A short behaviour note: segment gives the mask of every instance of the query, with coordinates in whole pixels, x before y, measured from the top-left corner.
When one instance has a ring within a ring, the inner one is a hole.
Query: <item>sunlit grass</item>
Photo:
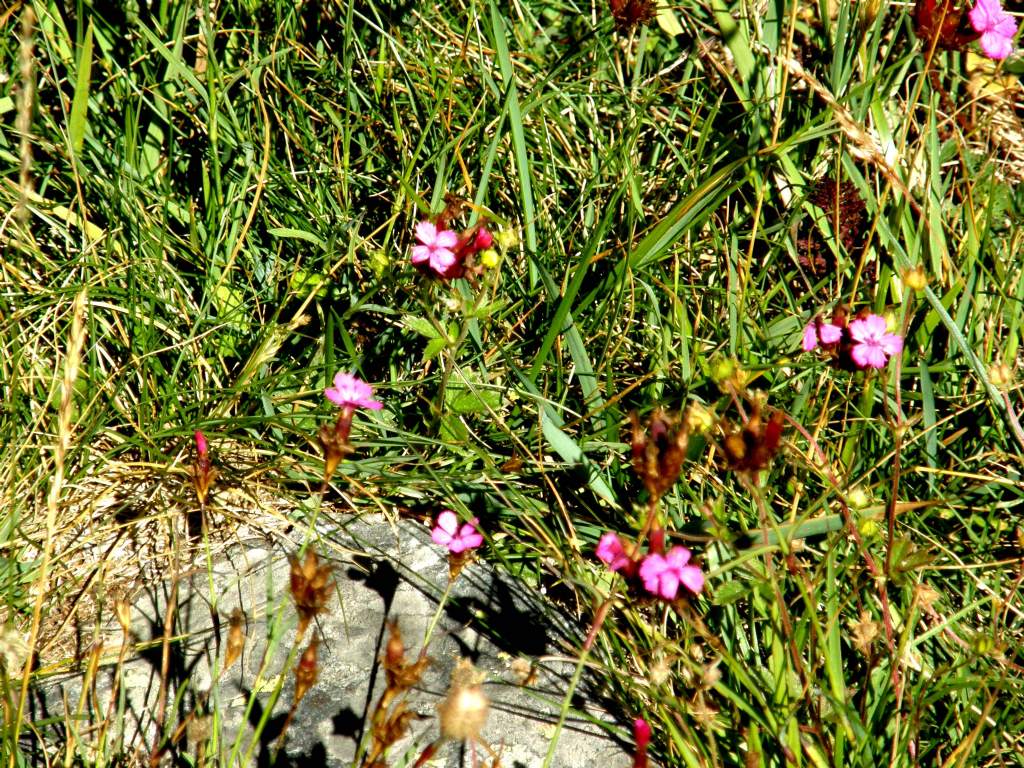
[[[1024,765],[1019,454],[1020,246],[1020,84],[972,54],[923,48],[907,7],[871,3],[671,6],[649,27],[617,29],[607,8],[566,3],[290,4],[272,0],[197,5],[160,0],[90,11],[85,3],[27,3],[6,14],[0,106],[9,127],[19,115],[32,129],[0,132],[3,261],[0,282],[1,477],[5,491],[0,574],[7,630],[34,641],[41,672],[70,662],[58,635],[129,568],[180,555],[179,519],[196,508],[190,481],[194,429],[207,434],[219,471],[202,548],[229,540],[240,523],[279,529],[349,512],[476,516],[489,540],[481,555],[578,611],[583,633],[600,624],[581,660],[605,687],[625,734],[636,716],[653,726],[652,757],[665,765]],[[704,592],[677,609],[639,598],[593,556],[603,532],[636,539],[649,519],[648,494],[631,468],[629,412],[679,414],[696,403],[712,414],[709,431],[693,430],[680,480],[665,492],[658,514],[671,543],[690,547],[707,575]],[[500,264],[474,281],[433,281],[408,264],[415,222],[440,212],[450,194],[467,201],[458,228],[484,221],[503,238]],[[882,314],[905,340],[902,354],[876,373],[841,370],[799,346],[804,324],[843,305]],[[353,423],[354,454],[341,463],[321,509],[318,429],[336,417],[321,393],[340,369],[372,383],[385,408]],[[758,411],[784,413],[780,451],[754,473],[730,471],[721,446]],[[4,751],[11,761],[86,747],[46,731],[32,741],[18,672],[6,669]],[[99,555],[144,525],[156,549],[117,561]],[[23,45],[15,31],[29,6],[36,16]],[[26,75],[35,82],[30,114],[21,102]]]

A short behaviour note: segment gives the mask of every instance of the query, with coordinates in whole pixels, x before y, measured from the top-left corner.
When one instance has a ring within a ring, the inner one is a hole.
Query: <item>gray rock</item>
[[[178,638],[171,646],[169,721],[187,722],[175,750],[195,755],[201,741],[213,737],[203,749],[221,765],[353,766],[366,723],[384,688],[380,659],[387,639],[387,620],[398,621],[410,662],[419,654],[425,635],[434,622],[427,655],[434,661],[406,698],[408,708],[422,716],[386,756],[388,766],[412,765],[425,746],[438,737],[436,706],[448,689],[451,671],[460,657],[468,657],[487,675],[484,688],[492,707],[481,737],[499,754],[502,768],[539,768],[558,730],[551,765],[557,768],[627,767],[631,758],[608,732],[625,733],[595,701],[591,680],[584,674],[561,729],[555,728],[576,665],[564,658],[575,656],[582,642],[582,629],[529,589],[479,560],[467,567],[455,581],[440,613],[438,607],[448,582],[447,559],[423,526],[405,520],[394,527],[378,517],[354,519],[322,536],[316,550],[334,567],[336,593],[296,648],[296,615],[289,592],[288,553],[259,547],[240,548],[208,568],[201,562],[179,580]],[[121,714],[109,738],[122,740],[125,751],[145,755],[153,741],[164,616],[170,581],[144,588],[132,608],[136,638],[154,642],[120,668]],[[318,679],[298,706],[278,754],[277,741],[293,699],[297,657],[315,632],[320,635]],[[48,715],[63,713],[63,701],[77,702],[82,686],[81,674],[51,681],[38,702]],[[224,658],[229,616],[238,607],[245,613],[247,642],[240,660],[216,677]],[[452,767],[472,765],[473,746],[446,742],[427,765]],[[119,668],[111,663],[98,673],[94,708],[106,713]],[[525,666],[536,673],[527,687],[514,682]],[[477,764],[490,766],[487,749],[476,746]],[[216,718],[203,718],[202,712],[216,712]]]

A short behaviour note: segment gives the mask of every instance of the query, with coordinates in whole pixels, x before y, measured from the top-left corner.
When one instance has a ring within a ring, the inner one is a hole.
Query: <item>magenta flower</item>
[[[383,406],[381,402],[373,399],[373,391],[371,386],[353,375],[345,372],[338,372],[334,378],[334,386],[326,388],[324,392],[326,398],[339,407],[352,409],[361,408],[372,410],[380,410]]]
[[[1017,31],[1017,24],[1013,17],[1004,11],[999,0],[977,0],[976,5],[967,13],[973,29],[981,34],[979,43],[984,54],[993,59],[1003,59],[1009,56],[1013,50],[1013,39]]]
[[[417,223],[415,230],[416,237],[420,244],[412,247],[411,260],[414,265],[421,266],[427,266],[439,275],[444,276],[456,261],[456,255],[452,249],[458,244],[458,237],[456,233],[447,229],[438,230],[435,224],[428,220]]]
[[[617,534],[613,532],[606,532],[600,539],[595,551],[596,555],[612,572],[626,569],[630,566],[631,562]]]
[[[208,454],[208,443],[206,437],[200,430],[195,430],[195,438],[197,454],[201,459],[205,459]]]
[[[802,347],[804,351],[810,351],[816,348],[820,343],[826,345],[831,345],[839,342],[842,337],[842,330],[840,327],[830,323],[823,323],[816,319],[806,325],[803,334]]]
[[[698,566],[688,565],[692,553],[687,548],[673,547],[665,556],[658,554],[649,554],[640,565],[639,575],[648,591],[666,600],[675,599],[680,583],[690,591],[695,594],[700,593],[704,584],[704,576]]]
[[[481,227],[477,232],[474,239],[473,248],[476,251],[483,250],[491,247],[494,241],[493,234],[485,228]]]
[[[452,554],[458,554],[464,551],[478,547],[483,543],[483,536],[474,528],[478,523],[478,518],[473,518],[472,522],[459,525],[459,520],[455,513],[450,510],[444,510],[439,514],[436,525],[432,530],[431,537],[433,542],[439,545],[447,547]]]
[[[633,730],[636,749],[633,762],[633,768],[644,768],[648,765],[647,756],[647,750],[652,734],[652,730],[647,721],[642,718],[636,718],[633,723]]]
[[[884,368],[890,356],[898,354],[902,351],[903,341],[900,336],[888,332],[885,318],[870,313],[866,318],[852,321],[849,325],[849,331],[854,344],[850,351],[854,363],[860,368]]]

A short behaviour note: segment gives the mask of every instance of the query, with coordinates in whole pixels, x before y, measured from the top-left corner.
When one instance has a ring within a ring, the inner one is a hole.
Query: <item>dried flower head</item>
[[[632,457],[634,469],[641,479],[653,500],[659,499],[678,479],[685,459],[688,442],[688,432],[685,424],[681,424],[657,410],[649,419],[646,431],[641,426],[638,415],[634,412],[630,415],[632,423]]]
[[[418,683],[430,663],[430,658],[422,654],[416,661],[410,663],[406,659],[406,653],[401,633],[397,622],[389,621],[387,625],[389,634],[388,640],[385,646],[385,652],[382,660],[386,678],[388,690],[396,692],[403,691]]]
[[[303,635],[310,621],[320,613],[324,612],[334,587],[331,577],[333,566],[320,564],[319,557],[311,547],[306,553],[304,561],[300,562],[297,557],[290,557],[290,589],[299,617],[299,622],[297,631],[299,638]]]
[[[822,210],[828,229],[833,230],[835,239],[840,243],[847,254],[853,254],[859,247],[866,228],[866,206],[853,181],[837,181],[833,176],[824,176],[816,182],[808,197],[809,201]],[[815,276],[821,276],[837,267],[835,247],[823,234],[821,227],[813,223],[798,238],[797,246],[799,263]]]
[[[929,49],[933,44],[937,49],[950,50],[958,50],[978,38],[978,33],[970,29],[963,9],[954,4],[953,0],[916,0],[914,11],[914,33]]]
[[[774,411],[767,422],[763,418],[758,407],[744,425],[727,432],[722,443],[721,450],[730,469],[752,473],[755,479],[758,472],[766,468],[780,448],[783,419],[782,411]]]
[[[609,0],[609,8],[619,30],[628,31],[651,22],[656,16],[656,5],[654,0]]]
[[[443,738],[455,740],[478,740],[480,732],[486,722],[489,711],[489,701],[481,686],[485,675],[477,670],[469,659],[461,659],[452,673],[450,686],[447,696],[438,706],[441,733]]]
[[[229,628],[224,663],[222,668],[222,672],[232,666],[240,656],[245,645],[245,618],[243,613],[240,608],[236,607],[231,613],[229,621]]]
[[[303,653],[295,670],[295,692],[293,702],[293,709],[301,701],[308,691],[315,683],[318,677],[318,652],[319,638],[315,634]]]

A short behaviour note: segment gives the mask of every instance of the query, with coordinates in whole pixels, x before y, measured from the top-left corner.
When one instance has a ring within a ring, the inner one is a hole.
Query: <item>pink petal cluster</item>
[[[837,343],[842,339],[842,329],[838,326],[815,319],[806,325],[803,334],[802,347],[804,351],[811,351],[816,348],[819,344],[830,345]]]
[[[414,265],[428,267],[439,276],[445,276],[456,263],[456,255],[454,249],[458,243],[459,237],[454,231],[446,229],[439,229],[432,221],[426,220],[418,223],[415,229],[415,235],[420,244],[412,247],[411,260]]]
[[[439,545],[444,546],[453,554],[458,554],[470,549],[478,548],[483,542],[483,537],[476,529],[478,518],[473,518],[472,522],[459,525],[459,519],[452,510],[444,510],[439,515],[435,526],[432,530],[431,537],[433,542]]]
[[[653,594],[665,600],[674,600],[681,584],[694,594],[700,593],[704,584],[704,576],[699,567],[688,564],[692,554],[687,548],[678,546],[672,548],[666,555],[649,554],[640,565],[639,575],[646,589]]]
[[[888,331],[885,319],[879,315],[869,314],[867,317],[850,322],[848,328],[850,336],[854,342],[850,354],[855,364],[861,368],[884,368],[890,356],[897,355],[902,351],[903,341],[901,337]]]
[[[617,534],[613,532],[605,532],[599,541],[595,551],[596,556],[612,571],[627,570],[630,566],[632,561],[627,554]]]
[[[354,409],[361,408],[372,410],[380,410],[384,405],[372,397],[373,391],[371,386],[353,375],[345,372],[338,372],[333,379],[334,386],[325,389],[324,394],[327,399],[339,407]]]
[[[977,0],[976,5],[967,13],[973,29],[981,35],[979,43],[984,54],[993,59],[1006,59],[1014,50],[1013,39],[1017,32],[1017,24],[1013,17],[1004,11],[999,0]]]

